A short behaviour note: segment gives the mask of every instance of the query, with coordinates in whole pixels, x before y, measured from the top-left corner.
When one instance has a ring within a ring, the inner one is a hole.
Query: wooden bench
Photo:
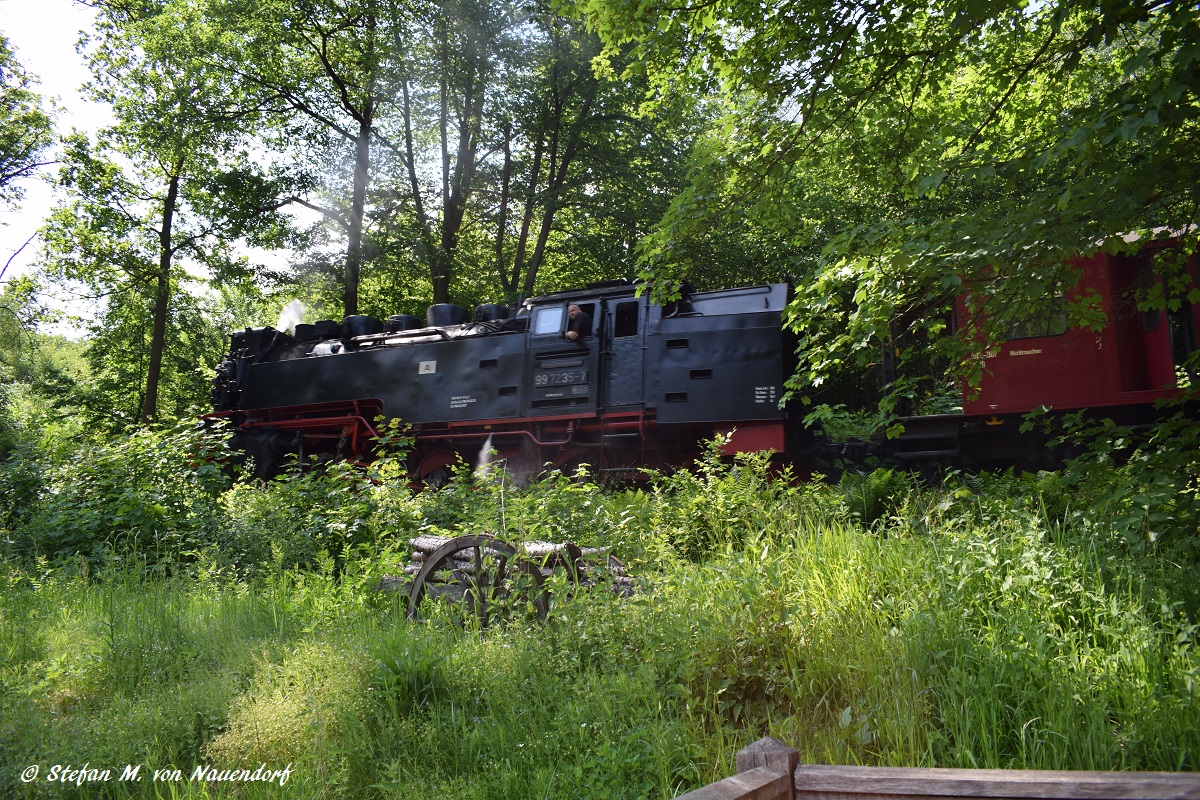
[[[1010,798],[1097,800],[1200,800],[1200,773],[1067,771],[865,767],[800,765],[797,751],[767,736],[736,754],[738,774],[676,798],[680,800],[939,800],[945,798]]]

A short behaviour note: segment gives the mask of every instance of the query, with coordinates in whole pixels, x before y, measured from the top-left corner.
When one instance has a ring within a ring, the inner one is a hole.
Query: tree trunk
[[[479,138],[485,95],[482,79],[478,83],[470,82],[464,92],[464,110],[457,122],[458,147],[455,154],[453,173],[444,173],[449,179],[449,184],[444,191],[445,204],[443,208],[441,240],[441,253],[438,261],[440,269],[434,276],[434,303],[449,303],[449,285],[453,275],[453,264],[459,243],[467,202],[473,190]]]
[[[511,276],[511,284],[515,290],[524,274],[527,244],[534,217],[538,187],[540,180],[541,167],[545,145],[545,132],[541,130],[536,144],[524,206],[521,225],[515,252]],[[529,296],[523,293],[517,297],[519,302]]]
[[[165,335],[170,295],[171,264],[173,253],[171,245],[173,218],[177,203],[180,178],[178,169],[171,177],[163,207],[162,226],[159,233],[160,243],[160,257],[153,316],[151,348],[146,378],[146,385],[141,416],[143,423],[150,424],[157,415],[158,390],[165,347]]]
[[[500,206],[498,216],[495,249],[496,267],[502,289],[508,301],[515,300],[517,293],[515,281],[509,281],[508,277],[504,246],[507,233],[508,212],[513,166],[511,149],[512,129],[510,124],[506,124],[504,130],[504,158],[501,179]]]
[[[548,179],[542,221],[533,253],[525,266],[524,297],[532,296],[536,280],[556,214],[561,204],[561,194],[581,138],[582,132],[589,119],[594,94],[594,90],[585,100],[574,123],[568,132],[568,138],[560,160],[558,158],[559,135],[562,118],[561,111],[556,120],[556,128],[552,139]]]
[[[359,126],[359,131],[355,140],[356,148],[354,176],[345,275],[344,312],[346,316],[357,314],[359,275],[362,259],[362,235],[364,220],[365,199],[370,165],[370,142],[373,101],[367,100]]]

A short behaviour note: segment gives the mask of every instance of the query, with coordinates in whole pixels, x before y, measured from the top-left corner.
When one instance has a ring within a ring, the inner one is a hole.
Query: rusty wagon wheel
[[[425,601],[446,601],[459,607],[464,615],[464,621],[473,618],[482,627],[510,615],[524,612],[545,619],[548,603],[538,566],[517,553],[516,549],[502,540],[486,534],[460,536],[450,540],[427,556],[409,590],[408,617],[416,620]]]

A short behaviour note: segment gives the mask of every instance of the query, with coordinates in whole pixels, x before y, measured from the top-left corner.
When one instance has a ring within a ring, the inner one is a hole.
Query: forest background
[[[885,469],[802,487],[764,481],[763,464],[708,461],[638,491],[610,492],[554,474],[524,492],[460,482],[437,496],[345,470],[289,474],[265,486],[195,464],[222,445],[191,429],[231,329],[274,322],[285,302],[300,298],[314,315],[421,313],[432,302],[507,302],[603,278],[640,277],[663,300],[685,280],[700,289],[788,279],[796,289],[786,320],[800,341],[790,390],[812,421],[884,429],[899,410],[951,411],[979,351],[1079,279],[1070,257],[1172,238],[1137,299],[1140,309],[1177,311],[1200,299],[1184,265],[1196,248],[1200,12],[1185,3],[857,3],[473,2],[469,0],[96,0],[97,24],[80,46],[93,76],[86,93],[111,108],[113,124],[93,134],[63,131],[7,44],[0,48],[0,201],[13,204],[35,174],[54,180],[60,203],[42,229],[37,271],[5,281],[0,299],[0,522],[5,574],[0,612],[0,780],[10,793],[52,793],[60,787],[15,782],[27,764],[107,759],[184,766],[205,760],[294,759],[306,769],[297,789],[355,796],[665,796],[725,774],[732,751],[768,730],[817,760],[969,766],[1195,769],[1200,727],[1197,693],[1197,426],[1180,413],[1145,437],[1108,425],[1065,471],[1035,476],[950,476],[936,487]],[[369,590],[412,532],[483,530],[619,547],[648,578],[637,601],[572,597],[548,626],[474,632],[408,626],[399,607]],[[52,334],[52,295],[70,291],[96,301],[82,340]],[[986,324],[980,337],[947,336],[947,311],[966,285]],[[1104,325],[1095,297],[1083,291],[1067,305],[1072,325]],[[883,346],[898,352],[901,378],[882,386],[874,372]],[[268,266],[263,251],[290,252],[288,267]],[[1187,394],[1196,354],[1178,372]]]

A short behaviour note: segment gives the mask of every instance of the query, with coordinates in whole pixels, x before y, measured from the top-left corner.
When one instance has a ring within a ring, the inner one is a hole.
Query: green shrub
[[[771,476],[770,453],[738,454],[730,459],[721,454],[730,437],[725,434],[705,443],[704,452],[694,469],[656,475],[652,482],[654,497],[651,524],[658,535],[663,536],[683,558],[699,562],[712,553],[740,549],[742,543],[774,528],[780,521],[768,510],[794,491],[790,486],[791,472]]]
[[[373,514],[375,487],[360,467],[338,461],[315,470],[297,465],[265,484],[250,480],[238,483],[222,494],[218,503],[225,522],[216,538],[217,557],[239,570],[254,570],[270,564],[286,568],[313,568],[322,552],[339,560],[347,550],[374,541],[375,535],[371,520]]]
[[[1161,573],[1178,571],[1194,577],[1195,565],[1162,565],[1144,574],[1140,565],[1116,562],[1110,545],[1093,541],[1088,529],[1070,529],[1052,538],[1038,514],[996,501],[984,501],[980,521],[968,516],[942,522],[933,580],[927,590],[929,609],[901,625],[912,667],[925,683],[935,712],[931,743],[939,763],[949,766],[1102,769],[1177,769],[1193,764],[1200,741],[1200,729],[1194,724],[1200,686],[1188,685],[1197,669],[1196,627],[1169,593],[1179,580]]]
[[[135,554],[152,565],[189,560],[213,540],[218,522],[212,512],[217,495],[230,484],[223,468],[226,457],[224,437],[184,421],[173,429],[140,431],[115,437],[105,444],[82,446],[71,458],[46,468],[44,488],[29,519],[14,532],[17,552],[25,556],[42,555],[65,561],[79,556],[95,564],[108,552]]]
[[[734,752],[766,732],[795,745],[806,762],[924,766],[1191,769],[1200,750],[1200,647],[1195,599],[1197,560],[1175,535],[1135,547],[1099,520],[1084,517],[1096,487],[1071,473],[957,475],[933,491],[894,471],[847,477],[837,486],[774,480],[766,457],[722,458],[715,442],[694,470],[657,478],[648,488],[607,491],[582,478],[552,474],[524,488],[463,472],[444,492],[419,492],[345,464],[227,487],[207,510],[207,545],[167,574],[127,555],[94,562],[21,561],[0,585],[0,793],[34,792],[5,780],[29,763],[91,759],[112,762],[295,764],[293,793],[329,797],[667,797],[730,774]],[[482,630],[446,624],[452,615],[409,623],[403,598],[377,591],[378,577],[405,557],[407,536],[423,529],[499,533],[509,539],[554,538],[610,546],[634,565],[639,592],[628,598],[602,588],[581,592],[555,576],[550,614],[541,625],[519,618]]]
[[[1200,555],[1200,542],[1197,538],[1200,516],[1200,420],[1179,403],[1162,408],[1165,418],[1147,429],[1119,425],[1108,419],[1097,420],[1083,412],[1049,418],[1040,423],[1056,436],[1055,442],[1083,452],[1062,470],[1068,494],[1078,499],[1073,519],[1100,535],[1115,535],[1133,549],[1146,550],[1166,541]],[[1031,418],[1025,425],[1026,429],[1038,423]]]

